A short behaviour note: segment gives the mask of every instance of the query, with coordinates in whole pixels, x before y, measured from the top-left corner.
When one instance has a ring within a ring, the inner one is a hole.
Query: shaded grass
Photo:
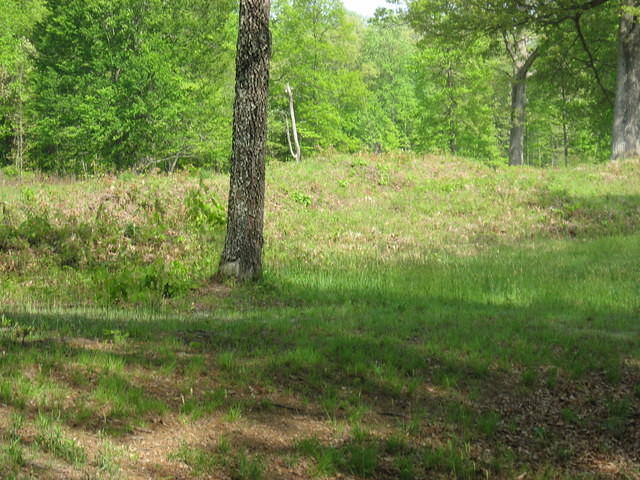
[[[640,367],[640,234],[637,163],[557,171],[493,170],[478,165],[404,158],[334,158],[293,166],[275,166],[271,173],[265,279],[256,286],[203,285],[221,241],[218,226],[202,228],[212,203],[196,221],[180,226],[178,219],[191,207],[183,199],[198,179],[152,177],[153,189],[138,188],[133,198],[124,194],[130,183],[114,183],[124,208],[111,206],[110,238],[128,238],[105,271],[83,260],[71,270],[59,263],[63,251],[43,240],[0,252],[0,262],[8,266],[12,255],[23,256],[24,263],[4,271],[1,296],[7,320],[0,331],[0,402],[30,418],[53,418],[89,436],[103,430],[107,440],[125,441],[132,432],[152,430],[174,418],[205,439],[211,423],[233,433],[237,456],[194,442],[191,432],[169,458],[187,465],[194,475],[210,475],[217,467],[238,478],[266,478],[270,468],[296,457],[305,460],[285,466],[303,476],[340,474],[352,478],[513,478],[527,471],[530,478],[574,478],[578,475],[607,476],[590,458],[603,459],[631,478],[639,469]],[[264,416],[284,422],[303,417],[323,424],[332,432],[330,437],[304,436],[282,448],[248,438]],[[108,448],[90,463],[107,474],[126,476],[133,465],[120,466]],[[22,469],[19,449],[5,437],[2,464],[16,473]],[[106,186],[98,183],[64,185],[65,194],[92,195]],[[8,238],[35,229],[17,214]],[[39,445],[67,445],[52,425]],[[153,261],[180,246],[169,271]],[[74,467],[79,463],[68,445],[55,454]],[[216,177],[193,195],[222,191]],[[57,190],[31,186],[36,198],[60,195]],[[53,263],[32,261],[46,250],[58,257]],[[78,307],[64,307],[71,295],[83,295]],[[65,222],[49,216],[49,227],[60,230]],[[108,310],[96,308],[103,300],[121,305]],[[194,278],[184,283],[189,267],[195,265]],[[99,256],[110,250],[103,244],[93,253]],[[126,275],[114,274],[127,261]],[[337,179],[323,186],[316,178]],[[101,297],[112,286],[116,296]],[[132,286],[139,294],[120,294]],[[146,225],[142,214],[157,219]]]
[[[531,419],[509,426],[515,413],[490,402],[498,391],[529,400],[541,391],[563,392],[573,384],[597,387],[586,401],[595,403],[595,409],[580,403],[558,407],[557,417],[568,424],[579,418],[578,430],[595,438],[593,448],[606,450],[607,442],[630,435],[639,400],[624,387],[639,376],[637,368],[628,366],[628,360],[639,358],[636,284],[631,281],[640,244],[636,236],[584,241],[563,250],[553,243],[535,251],[504,250],[486,257],[452,257],[425,265],[401,263],[397,265],[362,264],[358,272],[343,266],[324,270],[292,268],[286,277],[269,277],[260,289],[251,291],[260,305],[274,301],[276,306],[221,312],[213,316],[190,317],[122,315],[10,314],[15,321],[36,331],[92,338],[118,347],[110,352],[75,351],[62,345],[45,350],[18,342],[7,344],[26,369],[34,360],[53,365],[63,360],[97,372],[85,417],[106,416],[106,430],[126,430],[149,416],[169,413],[162,393],[143,394],[141,387],[131,387],[129,377],[139,368],[163,374],[169,383],[174,375],[184,376],[189,386],[194,375],[209,381],[212,370],[217,372],[213,385],[200,392],[182,388],[186,397],[177,410],[196,420],[223,410],[226,422],[236,422],[248,412],[262,408],[259,402],[248,402],[236,394],[229,396],[220,386],[236,391],[260,385],[277,391],[284,389],[312,402],[330,421],[341,420],[358,425],[361,411],[382,414],[393,413],[410,419],[427,414],[465,442],[492,441],[510,429],[517,431],[538,420],[534,411]],[[461,460],[451,447],[414,458],[398,457],[396,473],[407,470],[455,472],[458,478],[472,478],[475,452],[469,451]],[[21,409],[31,397],[40,408],[61,409],[50,394],[33,395],[34,390],[55,391],[51,386],[36,387],[19,380],[5,396]],[[360,472],[340,464],[354,452],[338,449],[316,459],[318,472],[343,471],[366,477],[371,471],[364,457]],[[560,442],[564,435],[562,428],[544,426],[546,446]],[[113,334],[106,327],[128,333],[126,342],[113,344]],[[562,464],[578,455],[575,449],[554,460]],[[413,430],[414,440],[422,435],[424,419]],[[339,466],[324,465],[334,455]],[[191,352],[182,361],[179,352]],[[127,419],[123,428],[117,420]]]

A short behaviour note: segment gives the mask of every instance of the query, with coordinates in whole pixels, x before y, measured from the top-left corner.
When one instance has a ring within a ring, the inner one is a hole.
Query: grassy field
[[[36,177],[0,178],[0,466],[1,478],[88,479],[308,479],[640,478],[640,162],[550,170],[494,168],[465,160],[406,156],[334,156],[292,164],[269,164],[266,224],[265,278],[260,284],[246,287],[211,282],[223,241],[227,178],[200,171],[140,176],[129,174],[78,181]]]

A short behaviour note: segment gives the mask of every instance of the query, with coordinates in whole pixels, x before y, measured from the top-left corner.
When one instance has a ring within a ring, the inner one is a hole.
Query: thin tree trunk
[[[568,106],[567,91],[566,86],[563,81],[561,88],[562,108],[561,116],[562,120],[563,144],[563,154],[564,164],[566,168],[568,166],[569,150],[569,131]]]
[[[526,105],[527,101],[526,96],[526,74],[523,78],[516,77],[512,84],[511,119],[510,141],[509,152],[509,164],[512,166],[519,166],[524,164],[524,147],[526,116]]]
[[[233,138],[227,233],[218,273],[223,277],[246,281],[258,279],[262,272],[262,257],[264,214],[265,166],[267,122],[267,101],[271,47],[269,24],[270,0],[240,0],[239,28],[236,58],[236,94],[234,110]]]
[[[449,97],[449,103],[447,111],[448,124],[449,128],[449,152],[454,155],[458,153],[458,146],[457,142],[458,134],[456,121],[454,117],[457,111],[456,92],[454,92],[455,83],[454,72],[452,67],[447,68],[447,78],[446,85]]]
[[[637,16],[630,12],[623,12],[620,25],[618,45],[618,71],[613,131],[612,158],[614,160],[640,156],[640,22]],[[639,0],[626,0],[625,6],[637,8],[640,4]]]
[[[291,155],[294,159],[296,158],[296,154],[293,147],[291,138],[291,134],[289,121],[288,117],[285,116],[286,132],[289,151]]]
[[[16,115],[16,119],[14,145],[15,166],[20,171],[22,171],[24,167],[24,152],[25,148],[24,133],[24,108],[21,98],[17,107]]]
[[[289,104],[290,114],[293,136],[295,151],[290,147],[291,152],[293,157],[297,162],[301,162],[301,152],[298,135],[296,119],[295,114],[293,92],[289,84],[287,84],[285,90],[289,98]],[[287,134],[289,138],[289,131],[287,125]]]
[[[24,80],[24,67],[21,65],[19,69],[17,81],[16,108],[14,116],[14,159],[16,168],[20,171],[23,171],[25,146],[24,135],[25,129],[23,88]]]
[[[567,122],[563,120],[563,153],[564,163],[565,167],[568,167],[569,151],[569,150],[568,127]]]

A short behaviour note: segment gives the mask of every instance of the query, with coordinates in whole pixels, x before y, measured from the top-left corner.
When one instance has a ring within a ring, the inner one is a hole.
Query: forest
[[[413,1],[408,12],[399,6],[381,9],[369,21],[347,12],[339,0],[277,0],[272,5],[272,57],[268,157],[282,161],[290,158],[287,136],[289,108],[285,87],[292,87],[303,156],[329,150],[347,153],[366,151],[450,154],[489,163],[524,163],[537,166],[569,165],[607,161],[611,155],[621,5],[615,0],[581,10],[570,6],[540,13],[550,18],[519,19],[516,12],[491,10],[485,2],[458,2],[465,7],[457,12],[455,2]],[[78,1],[6,0],[0,8],[0,161],[3,165],[75,175],[127,169],[203,167],[227,170],[230,156],[237,7],[233,0],[197,0],[166,2],[158,0]]]
[[[0,478],[10,480],[194,480],[449,480],[640,479],[640,0],[389,0],[368,17],[350,11],[358,2],[335,0],[0,0]]]

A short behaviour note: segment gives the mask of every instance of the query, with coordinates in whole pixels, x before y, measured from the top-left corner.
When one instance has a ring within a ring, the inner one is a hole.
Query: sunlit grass
[[[1,438],[0,467],[17,475],[44,451],[77,470],[117,478],[133,474],[137,460],[120,453],[118,443],[174,420],[175,444],[167,462],[178,462],[195,475],[212,475],[220,469],[235,478],[267,478],[273,462],[286,463],[306,477],[348,475],[364,478],[513,478],[527,471],[532,479],[599,475],[594,466],[582,463],[581,447],[618,464],[621,472],[633,476],[640,463],[627,442],[640,409],[640,282],[640,172],[637,162],[563,170],[495,169],[470,162],[450,162],[406,156],[370,157],[327,157],[300,164],[270,165],[264,280],[255,286],[209,285],[224,232],[184,222],[184,195],[201,181],[191,175],[109,178],[44,187],[28,182],[0,193],[15,212],[0,221],[22,228],[30,209],[49,208],[51,232],[66,231],[67,211],[105,233],[104,239],[128,239],[111,253],[108,243],[96,244],[95,259],[81,257],[75,267],[64,266],[66,243],[47,244],[46,236],[27,246],[13,230],[0,241],[0,297],[5,315],[0,332],[0,402],[9,412],[20,414],[36,433],[27,436],[23,427]],[[307,420],[321,423],[326,433],[302,432],[286,447],[258,448],[249,437],[271,423]],[[116,193],[127,208],[107,205],[113,220],[103,224],[78,199],[94,202],[105,190]],[[226,178],[208,175],[203,180],[208,192],[223,202]],[[235,437],[217,445],[204,443],[213,426]],[[90,450],[68,434],[74,429],[96,439],[99,449]],[[110,270],[92,263],[106,255]],[[98,242],[104,237],[87,234],[87,241]],[[522,444],[533,456],[520,457]]]

